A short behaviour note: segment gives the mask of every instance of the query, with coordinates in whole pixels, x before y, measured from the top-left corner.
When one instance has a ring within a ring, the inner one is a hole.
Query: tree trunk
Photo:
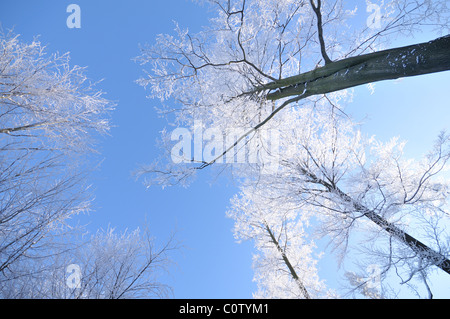
[[[450,260],[440,253],[435,251],[434,250],[412,236],[391,223],[377,213],[361,204],[345,193],[335,185],[332,185],[323,180],[318,178],[313,174],[303,169],[302,173],[312,180],[312,182],[319,184],[325,187],[328,192],[336,194],[344,201],[352,206],[370,220],[379,226],[395,238],[409,247],[418,255],[440,268],[447,273],[450,274]]]
[[[308,96],[333,92],[369,83],[438,72],[450,70],[450,34],[429,42],[391,49],[348,58],[333,62],[315,70],[269,83],[256,88],[249,93],[255,93],[270,90],[266,97],[269,100],[276,100],[291,96],[299,96],[303,98]]]
[[[266,229],[271,238],[271,240],[278,250],[282,256],[282,258],[284,262],[288,268],[292,277],[297,283],[301,291],[305,298],[306,299],[311,299],[311,298],[305,287],[298,276],[294,268],[290,262],[282,248],[280,246],[273,233],[267,224],[265,224]]]
[[[376,52],[344,59],[326,64],[325,66],[311,71],[269,83],[246,93],[251,94],[268,91],[267,100],[276,100],[292,96],[297,96],[286,101],[271,114],[268,118],[258,125],[255,129],[263,125],[288,104],[313,95],[329,93],[369,83],[380,81],[440,72],[450,70],[450,34],[429,42]],[[441,254],[389,222],[381,216],[358,203],[340,190],[330,185],[305,171],[304,174],[326,187],[331,192],[338,193],[342,199],[353,204],[356,209],[391,235],[410,247],[416,253],[434,264],[450,275],[450,260]]]
[[[395,238],[408,246],[418,255],[440,268],[447,273],[450,274],[450,260],[438,252],[435,251],[403,230],[394,225],[378,214],[364,206],[354,201],[346,194],[342,192],[339,188],[335,187],[334,190],[343,199],[352,203],[356,210],[362,213],[366,217],[379,226]]]

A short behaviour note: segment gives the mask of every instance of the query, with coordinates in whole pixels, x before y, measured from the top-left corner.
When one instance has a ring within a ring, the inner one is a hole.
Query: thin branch
[[[284,262],[288,268],[291,275],[297,284],[298,284],[299,288],[306,299],[311,299],[311,298],[306,288],[301,281],[296,272],[285,253],[278,242],[273,233],[267,224],[266,222],[265,225],[265,229],[268,233],[270,237],[272,242],[280,253]]]
[[[321,0],[317,0],[317,7],[314,3],[314,0],[310,0],[311,5],[317,17],[317,22],[318,34],[321,50],[322,57],[324,58],[325,64],[326,65],[330,63],[332,63],[332,61],[327,54],[326,49],[325,43],[323,35],[322,15],[321,14]]]

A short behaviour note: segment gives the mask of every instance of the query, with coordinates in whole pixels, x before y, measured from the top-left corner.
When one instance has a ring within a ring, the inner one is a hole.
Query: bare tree
[[[289,199],[300,205],[296,216],[310,216],[311,206],[317,210],[314,216],[321,216],[324,229],[338,247],[346,247],[351,230],[360,229],[366,231],[364,220],[386,235],[387,241],[371,250],[379,259],[387,260],[383,273],[403,265],[407,270],[402,281],[407,282],[414,278],[425,278],[432,265],[449,274],[448,244],[442,229],[442,220],[448,218],[445,205],[448,196],[446,182],[436,182],[437,178],[448,161],[448,137],[444,133],[439,137],[435,148],[414,172],[400,159],[399,154],[390,153],[388,144],[380,154],[363,153],[373,158],[375,165],[368,169],[361,156],[355,125],[338,119],[337,113],[348,119],[342,108],[351,96],[350,88],[364,84],[449,70],[449,11],[445,1],[419,1],[399,0],[385,1],[381,8],[383,15],[378,28],[367,25],[360,27],[353,20],[356,10],[345,9],[346,1],[269,1],[209,1],[217,11],[209,27],[195,35],[176,26],[176,36],[160,35],[153,46],[144,47],[138,61],[152,66],[137,83],[150,87],[153,97],[163,100],[173,98],[178,104],[177,108],[161,110],[166,114],[175,115],[173,123],[194,129],[196,121],[224,132],[230,127],[248,128],[240,137],[212,159],[197,158],[187,159],[182,166],[169,161],[163,168],[159,163],[142,169],[142,173],[150,173],[152,178],[149,182],[167,185],[183,182],[200,170],[218,163],[232,155],[233,151],[249,143],[263,129],[280,131],[280,141],[289,141],[282,150],[282,171],[267,176],[247,167],[237,173],[239,178],[267,189],[290,190],[297,195]],[[399,36],[412,37],[423,28],[435,27],[437,37],[429,42],[389,49],[390,41]],[[411,230],[402,222],[408,214],[415,222],[428,225],[430,233],[412,235]],[[278,246],[280,242],[269,238],[274,229],[282,229],[283,218],[277,226],[270,226],[266,243],[271,242],[284,264],[285,270],[290,268]],[[375,167],[383,167],[389,175],[382,170],[364,182],[364,176]],[[300,114],[318,120],[304,122]],[[282,207],[283,202],[277,201],[280,194],[270,199]],[[166,148],[171,149],[170,138],[165,136]],[[359,177],[354,184],[346,184],[354,176]],[[262,227],[268,220],[262,217],[258,223]],[[299,273],[290,271],[292,278],[299,277]],[[332,116],[319,115],[325,110]],[[322,129],[329,134],[318,134]],[[310,113],[311,107],[319,113]],[[435,213],[427,216],[428,209]],[[382,157],[383,152],[392,156]],[[304,143],[298,140],[303,136]]]
[[[308,239],[307,231],[302,219],[298,217],[298,206],[291,202],[284,201],[284,205],[280,205],[280,193],[276,190],[265,188],[249,184],[248,187],[243,187],[240,194],[233,199],[231,208],[227,213],[228,217],[233,218],[235,222],[234,233],[237,240],[253,240],[258,252],[254,257],[255,280],[258,286],[258,291],[253,295],[258,298],[298,298],[303,299],[322,298],[333,295],[331,291],[327,291],[318,274],[317,263],[314,254],[315,244]]]
[[[423,160],[414,162],[403,157],[404,144],[395,139],[387,143],[361,137],[361,133],[355,129],[347,117],[335,114],[331,117],[313,109],[304,109],[296,114],[283,114],[280,118],[278,124],[284,123],[295,134],[282,134],[283,138],[280,155],[280,166],[276,173],[257,175],[243,184],[238,200],[233,201],[232,217],[236,222],[236,233],[241,239],[246,236],[268,244],[272,242],[280,252],[279,263],[289,270],[292,278],[297,280],[297,273],[309,274],[312,267],[302,268],[312,263],[311,253],[290,248],[293,259],[302,261],[293,271],[284,247],[299,246],[312,247],[304,228],[314,219],[320,220],[316,233],[327,237],[342,260],[346,257],[348,251],[357,249],[364,254],[365,263],[359,262],[365,268],[370,265],[378,264],[380,280],[393,275],[398,276],[403,284],[411,283],[414,278],[426,284],[428,275],[436,271],[435,265],[447,272],[449,256],[448,239],[448,182],[439,177],[450,159],[450,137],[443,133],[438,137],[435,146]],[[273,231],[266,227],[269,234],[264,240],[254,235],[255,228],[263,221],[279,231],[276,238]],[[379,296],[381,292],[375,293],[373,289],[362,286],[369,296]],[[302,244],[294,238],[303,237]],[[280,238],[284,244],[280,246]]]
[[[162,275],[169,265],[169,253],[177,247],[172,236],[161,248],[157,248],[147,229],[143,232],[138,229],[131,232],[124,232],[119,234],[111,228],[100,231],[86,239],[70,239],[78,245],[64,251],[56,251],[52,254],[46,246],[48,257],[36,260],[32,263],[21,263],[13,265],[15,278],[0,281],[0,297],[11,299],[15,298],[52,299],[117,299],[160,298],[169,297],[172,289],[157,278]],[[68,244],[64,242],[63,246],[67,248]]]
[[[139,230],[117,234],[112,228],[87,236],[84,229],[75,225],[71,217],[90,210],[92,198],[86,179],[95,158],[90,156],[95,150],[94,146],[98,135],[107,133],[110,127],[108,115],[115,105],[102,97],[102,92],[95,90],[80,67],[69,67],[69,55],[47,55],[43,46],[36,40],[29,44],[19,42],[19,36],[1,35],[0,40],[0,298],[113,298],[168,297],[171,291],[168,286],[159,282],[158,277],[167,266],[169,252],[176,247],[172,237],[158,250],[147,229],[143,233]],[[69,265],[79,267],[69,283]]]
[[[43,46],[36,40],[29,44],[20,43],[19,36],[2,35],[0,39],[0,233],[0,273],[4,276],[8,276],[12,265],[22,259],[32,258],[41,248],[37,249],[50,237],[59,233],[61,224],[71,216],[88,210],[91,198],[81,168],[82,159],[92,147],[94,134],[107,132],[109,128],[107,114],[113,107],[110,102],[101,97],[101,92],[94,91],[80,67],[70,68],[68,55],[47,55]]]

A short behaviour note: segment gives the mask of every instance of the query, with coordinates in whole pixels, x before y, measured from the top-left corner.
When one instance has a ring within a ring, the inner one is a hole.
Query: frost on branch
[[[364,63],[335,70],[336,64],[357,60],[366,53],[377,53],[398,36],[414,36],[424,27],[433,27],[443,33],[448,31],[450,14],[445,1],[424,1],[400,0],[384,1],[380,6],[382,17],[378,30],[359,24],[357,12],[365,11],[365,6],[351,7],[344,1],[321,1],[322,26],[318,21],[318,1],[287,0],[279,1],[206,1],[216,11],[208,26],[195,35],[177,25],[173,35],[160,35],[154,44],[142,47],[137,61],[143,65],[145,74],[137,83],[149,89],[149,97],[176,103],[172,108],[164,110],[174,125],[194,131],[196,121],[201,121],[203,125],[224,132],[230,127],[250,128],[240,137],[242,141],[264,129],[272,129],[278,132],[280,149],[277,170],[262,173],[258,168],[269,164],[262,159],[254,165],[245,165],[234,175],[242,187],[239,199],[234,200],[230,215],[236,222],[235,234],[239,239],[254,239],[258,252],[255,264],[260,296],[324,296],[328,294],[314,273],[317,259],[307,248],[314,250],[308,223],[315,225],[318,233],[326,236],[342,261],[355,246],[367,248],[366,254],[380,261],[384,269],[401,277],[401,282],[410,282],[438,269],[450,272],[445,227],[448,222],[448,179],[441,177],[448,160],[443,151],[449,146],[444,134],[440,137],[433,152],[424,161],[414,161],[403,158],[403,144],[397,140],[386,142],[366,137],[344,111],[345,104],[351,101],[352,89],[327,91],[329,82],[361,83],[356,80],[365,67]],[[182,181],[194,171],[219,164],[215,160],[193,162],[177,170],[169,163],[147,170],[159,182],[171,184]],[[387,73],[396,65],[386,57]],[[291,89],[291,95],[281,95],[283,88]],[[268,141],[261,140],[258,150],[263,150]],[[304,77],[304,81],[291,83],[292,78]],[[376,72],[378,63],[371,66]]]
[[[302,99],[301,95],[290,100],[268,101],[267,97],[276,93],[277,89],[265,89],[265,85],[313,70],[323,65],[322,49],[317,40],[316,13],[308,0],[270,1],[203,1],[210,4],[214,13],[208,26],[194,34],[176,24],[174,34],[160,34],[154,44],[141,46],[141,55],[135,59],[144,67],[145,75],[136,82],[149,89],[149,97],[165,101],[170,99],[177,103],[173,108],[160,110],[168,115],[172,124],[192,129],[195,120],[201,120],[205,126],[216,128],[224,132],[228,127],[242,127],[259,129],[286,107]],[[349,8],[345,1],[323,1],[321,8],[324,46],[328,56],[334,61],[380,50],[395,36],[405,34],[414,35],[420,25],[434,26],[442,32],[448,29],[449,13],[445,1],[426,1],[420,4],[416,1],[396,0],[383,2],[381,9],[382,17],[380,29],[372,29],[355,23],[356,14],[366,7]],[[305,90],[308,83],[304,83]]]
[[[12,269],[22,268],[29,261],[39,257],[47,247],[49,255],[53,251],[55,238],[72,230],[66,223],[70,217],[89,210],[91,199],[89,188],[86,184],[85,175],[88,170],[83,164],[82,156],[94,150],[95,135],[107,133],[109,126],[108,113],[113,107],[111,103],[103,98],[101,92],[95,90],[86,78],[84,69],[76,66],[69,67],[69,55],[48,55],[42,45],[36,40],[28,44],[21,42],[18,36],[0,34],[0,219],[0,269],[2,282],[14,279],[16,275]]]
[[[66,245],[66,250],[26,264],[22,263],[14,264],[10,269],[18,276],[13,280],[3,280],[0,289],[0,297],[10,299],[18,298],[33,299],[48,298],[63,299],[122,299],[153,298],[168,298],[171,293],[171,288],[161,282],[159,277],[162,271],[166,271],[170,262],[169,255],[173,249],[177,249],[177,245],[172,238],[159,247],[151,237],[147,229],[122,232],[109,228],[105,230],[100,230],[86,238],[73,238],[79,245],[70,248]],[[67,281],[71,279],[68,270],[68,265],[75,265],[79,271],[76,285],[68,285]]]
[[[111,103],[103,98],[101,91],[96,91],[85,75],[85,69],[77,66],[69,67],[69,55],[47,55],[44,47],[36,40],[29,44],[20,43],[19,36],[1,36],[0,40],[1,57],[0,62],[0,101],[2,108],[0,123],[0,132],[4,137],[11,136],[14,141],[21,140],[26,137],[30,141],[38,141],[47,147],[62,150],[79,152],[91,148],[90,132],[106,133],[110,126],[107,115],[113,108]]]
[[[253,200],[237,201],[240,213],[232,216],[236,221],[236,233],[242,238],[254,238],[256,220],[262,223],[268,218],[287,234],[292,238],[304,233],[298,230],[287,232],[286,221],[302,221],[302,225],[316,219],[320,220],[317,232],[327,237],[344,261],[348,251],[356,249],[365,253],[367,262],[378,263],[386,272],[391,271],[401,278],[402,285],[414,279],[421,281],[422,276],[439,268],[447,269],[449,252],[448,239],[448,182],[442,174],[449,160],[449,137],[444,132],[439,136],[432,151],[421,161],[403,159],[402,149],[406,145],[394,139],[387,143],[380,143],[374,138],[363,138],[349,119],[341,115],[331,116],[324,112],[303,109],[280,119],[289,130],[284,131],[279,171],[275,174],[261,175],[247,181],[241,197]],[[289,207],[289,215],[283,208]],[[307,264],[307,259],[303,256],[302,260]]]

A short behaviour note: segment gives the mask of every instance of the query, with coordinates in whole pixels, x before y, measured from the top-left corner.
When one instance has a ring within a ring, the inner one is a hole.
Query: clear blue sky
[[[179,0],[151,1],[61,0],[1,0],[0,5],[0,21],[4,31],[13,28],[16,34],[20,34],[23,41],[30,42],[36,34],[48,48],[48,53],[69,51],[72,65],[88,66],[87,76],[93,80],[105,79],[98,87],[107,93],[105,97],[118,103],[116,110],[112,116],[114,126],[110,136],[101,140],[99,149],[105,161],[91,179],[95,192],[95,210],[89,217],[91,230],[110,225],[120,230],[137,228],[146,220],[158,242],[164,242],[172,231],[176,231],[178,240],[186,247],[173,255],[175,264],[166,280],[173,287],[176,298],[250,298],[255,286],[252,282],[252,243],[236,244],[232,234],[233,222],[225,217],[225,212],[236,189],[225,178],[211,185],[212,175],[205,171],[190,188],[146,189],[141,182],[135,181],[131,174],[140,164],[151,163],[157,156],[156,140],[166,123],[157,117],[154,107],[158,102],[146,99],[146,92],[133,82],[142,75],[141,67],[130,60],[139,54],[138,44],[152,43],[157,33],[172,33],[174,20],[194,31],[207,24],[206,10],[191,1]],[[416,156],[427,150],[439,131],[450,124],[448,94],[450,87],[450,72],[395,82],[377,83],[375,96],[364,87],[356,89],[357,95],[348,112],[360,119],[366,116],[365,132],[384,138],[399,135],[409,141],[408,154]],[[81,29],[69,29],[66,25],[66,7],[74,2],[81,7]],[[336,269],[332,262],[324,262],[321,274],[332,274]],[[433,36],[425,35],[409,43],[430,40]],[[448,288],[439,288],[443,295],[449,297]]]

